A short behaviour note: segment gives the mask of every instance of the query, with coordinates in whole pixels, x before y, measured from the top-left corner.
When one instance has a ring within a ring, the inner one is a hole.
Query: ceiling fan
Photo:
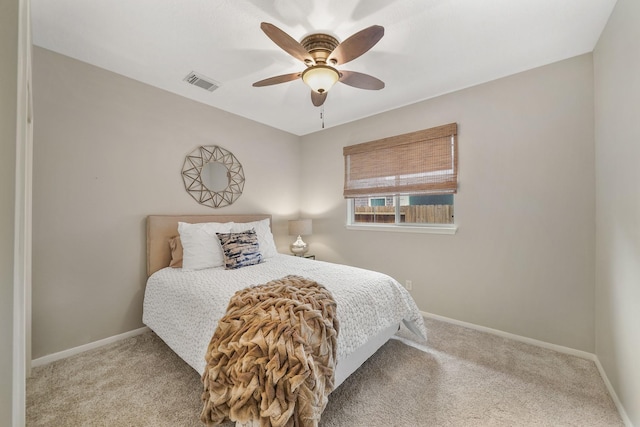
[[[307,68],[300,72],[281,75],[272,77],[253,83],[253,87],[261,87],[293,81],[301,78],[311,89],[311,99],[314,106],[321,106],[325,102],[328,90],[337,82],[361,89],[374,90],[379,90],[385,87],[384,82],[370,75],[353,71],[339,70],[334,67],[342,65],[360,56],[372,48],[384,36],[384,27],[377,25],[373,25],[354,34],[341,43],[334,37],[327,34],[319,33],[306,36],[300,43],[273,24],[263,22],[260,29],[277,45],[295,58],[303,62]]]

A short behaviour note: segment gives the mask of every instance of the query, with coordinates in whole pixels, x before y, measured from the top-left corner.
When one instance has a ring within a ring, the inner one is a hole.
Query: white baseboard
[[[420,312],[424,317],[431,318],[453,324],[488,333],[521,342],[552,350],[590,360],[595,360],[595,354],[554,344],[526,337],[474,324],[449,318],[442,316],[425,312]]]
[[[31,366],[36,367],[48,364],[52,362],[64,359],[71,356],[109,344],[131,337],[142,334],[151,330],[146,326],[141,328],[96,341],[59,352],[48,355],[32,360]]]
[[[434,314],[421,311],[421,313],[425,318],[429,318],[488,333],[521,342],[571,355],[585,359],[590,360],[594,362],[617,409],[626,427],[634,427],[617,395],[602,366],[596,354],[591,353],[554,344],[522,336],[454,319]]]
[[[595,360],[596,366],[617,408],[626,427],[634,427],[615,391],[602,366],[600,362],[596,355]]]

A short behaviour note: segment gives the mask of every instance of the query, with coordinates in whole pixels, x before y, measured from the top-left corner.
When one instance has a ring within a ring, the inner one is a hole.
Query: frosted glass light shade
[[[340,76],[337,70],[332,67],[324,65],[317,65],[307,68],[302,74],[302,79],[312,90],[318,93],[325,93],[337,82]]]

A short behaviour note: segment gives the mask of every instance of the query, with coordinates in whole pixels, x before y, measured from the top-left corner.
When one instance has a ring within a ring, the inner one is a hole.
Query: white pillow
[[[270,221],[268,218],[263,220],[244,223],[232,223],[231,232],[243,232],[251,229],[251,228],[255,229],[257,236],[260,251],[263,259],[272,257],[277,255],[277,251],[273,236],[270,227]]]
[[[216,233],[227,233],[231,232],[232,223],[202,223],[194,224],[178,222],[178,230],[183,248],[183,270],[199,270],[209,268],[218,267],[224,265],[224,259],[222,249]]]

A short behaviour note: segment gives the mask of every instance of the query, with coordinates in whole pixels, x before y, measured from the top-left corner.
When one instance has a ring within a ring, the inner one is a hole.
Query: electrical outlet
[[[410,280],[406,280],[405,283],[405,288],[408,290],[412,290],[412,281]]]

